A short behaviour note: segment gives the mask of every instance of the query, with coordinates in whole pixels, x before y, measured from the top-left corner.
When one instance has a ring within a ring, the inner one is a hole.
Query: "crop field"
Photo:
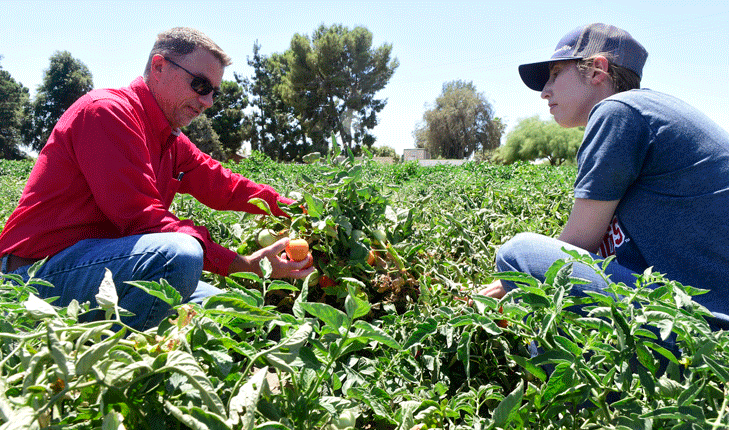
[[[558,236],[570,212],[575,168],[520,164],[505,166],[482,163],[428,167],[412,163],[389,165],[349,158],[338,165],[327,158],[300,165],[278,164],[258,153],[229,168],[297,200],[288,218],[211,211],[189,196],[178,196],[171,206],[176,215],[207,227],[216,241],[245,255],[257,249],[260,233],[307,239],[318,272],[303,281],[269,279],[270,268],[262,264],[263,276],[237,273],[226,279],[205,272],[204,279],[227,291],[200,306],[180,303],[180,296],[165,282],[135,284],[176,307],[175,317],[144,333],[122,325],[113,287],[102,282],[97,298],[108,320],[82,323],[78,318],[91,308],[87,302],[57,308],[33,295],[39,280],[5,275],[0,286],[0,429],[331,429],[423,430],[428,429],[729,429],[729,340],[724,332],[710,332],[702,309],[690,297],[702,292],[646,271],[633,286],[611,284],[613,296],[572,297],[568,290],[581,280],[570,277],[572,263],[596,263],[576,254],[555,263],[544,282],[519,274],[503,274],[522,286],[499,301],[475,294],[480,286],[494,279],[494,256],[499,246],[517,233],[526,231]],[[16,204],[33,164],[0,160],[0,226],[4,224]]]

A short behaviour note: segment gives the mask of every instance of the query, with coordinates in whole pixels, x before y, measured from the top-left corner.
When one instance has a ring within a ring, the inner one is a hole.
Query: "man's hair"
[[[176,27],[159,34],[150,53],[147,64],[144,71],[144,76],[147,77],[150,70],[152,58],[157,54],[172,57],[176,59],[192,53],[198,47],[205,49],[215,56],[225,68],[233,63],[230,57],[215,43],[207,36],[201,32],[195,29],[184,27]]]
[[[641,79],[636,73],[629,69],[615,64],[610,53],[599,53],[577,61],[577,68],[585,75],[589,69],[593,68],[595,56],[604,56],[608,61],[608,73],[613,85],[613,90],[617,93],[640,88]]]

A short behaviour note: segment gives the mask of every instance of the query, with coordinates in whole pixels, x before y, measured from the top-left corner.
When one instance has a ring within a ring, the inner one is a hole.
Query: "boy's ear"
[[[602,82],[606,79],[610,79],[609,72],[609,62],[606,57],[602,56],[598,56],[593,59],[591,79],[592,83],[597,84]]]

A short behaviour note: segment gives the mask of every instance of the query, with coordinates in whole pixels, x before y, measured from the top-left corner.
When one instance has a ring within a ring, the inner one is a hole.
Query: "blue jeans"
[[[513,271],[529,274],[544,283],[545,275],[551,265],[557,260],[569,256],[562,251],[563,247],[570,250],[575,250],[583,254],[589,254],[595,259],[603,259],[596,255],[557,239],[533,233],[519,233],[500,248],[496,257],[496,267],[499,272]],[[604,293],[608,286],[604,279],[592,268],[580,263],[574,263],[572,276],[591,281],[587,284],[572,286],[571,295],[584,296],[585,291]],[[635,286],[637,273],[614,260],[603,269],[613,283],[623,283],[628,286]],[[714,312],[714,318],[706,318],[712,330],[729,330],[729,320],[725,315]],[[512,282],[503,281],[504,288],[508,291],[516,287]]]
[[[111,271],[119,299],[119,306],[135,315],[121,318],[124,323],[139,330],[144,330],[158,325],[171,309],[166,303],[138,288],[125,283],[127,281],[158,281],[165,278],[181,295],[184,302],[202,303],[205,298],[223,291],[200,280],[203,267],[203,250],[199,242],[191,236],[181,233],[153,233],[114,239],[91,239],[83,240],[50,257],[34,276],[50,283],[55,287],[36,286],[41,297],[58,297],[52,304],[58,306],[66,306],[74,299],[81,303],[88,301],[96,308],[96,295],[107,268]],[[29,265],[10,272],[21,275],[27,282]],[[103,312],[97,311],[84,317],[84,321],[104,318]]]
[[[595,259],[603,259],[596,255],[557,239],[533,233],[519,233],[500,248],[496,257],[496,267],[499,272],[513,271],[529,274],[544,283],[546,273],[552,264],[559,259],[569,257],[561,248],[578,251],[582,254],[588,254]],[[589,280],[590,284],[576,285],[572,288],[572,295],[584,295],[583,291],[604,292],[608,285],[600,275],[593,268],[576,262],[573,266],[573,277]],[[629,286],[635,285],[636,273],[613,260],[604,270],[612,282],[617,283],[622,282]],[[505,281],[504,286],[507,291],[516,288],[513,283]]]

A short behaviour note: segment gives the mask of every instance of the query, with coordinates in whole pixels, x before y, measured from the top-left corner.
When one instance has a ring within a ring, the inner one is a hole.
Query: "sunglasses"
[[[204,96],[209,94],[212,92],[212,97],[214,101],[220,94],[220,89],[213,86],[207,78],[196,75],[167,57],[162,57],[167,61],[188,73],[193,78],[190,85],[193,90],[200,95]]]

